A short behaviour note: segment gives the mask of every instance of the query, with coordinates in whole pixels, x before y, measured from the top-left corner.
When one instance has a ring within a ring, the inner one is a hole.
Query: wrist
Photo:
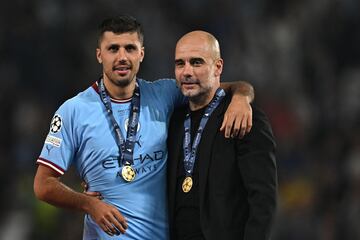
[[[251,96],[242,94],[240,93],[232,95],[232,100],[239,101],[244,101],[248,103],[251,103],[253,98]]]
[[[90,197],[88,196],[84,193],[79,193],[81,194],[81,198],[84,199],[80,202],[82,202],[81,209],[83,211],[86,213],[89,213],[93,207],[95,203],[96,198]]]

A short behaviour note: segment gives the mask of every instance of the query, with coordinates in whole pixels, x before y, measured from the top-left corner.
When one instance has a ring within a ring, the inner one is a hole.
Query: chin
[[[192,97],[198,95],[198,92],[192,89],[188,90],[190,89],[182,89],[182,92],[184,96],[188,97]]]
[[[131,84],[132,80],[128,78],[124,79],[118,79],[114,81],[116,85],[121,87],[125,87]]]

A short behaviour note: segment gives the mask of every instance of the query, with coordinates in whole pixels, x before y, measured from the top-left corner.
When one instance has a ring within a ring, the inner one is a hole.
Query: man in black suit
[[[183,94],[189,98],[189,106],[179,109],[173,114],[170,125],[168,140],[168,181],[169,215],[170,233],[171,239],[182,240],[214,240],[231,239],[262,240],[269,239],[272,222],[276,210],[277,188],[277,178],[275,156],[275,143],[270,125],[264,113],[253,106],[253,126],[251,132],[242,139],[225,138],[223,133],[219,131],[225,110],[230,101],[230,96],[226,95],[220,88],[220,77],[223,67],[223,61],[220,56],[220,50],[218,42],[214,36],[206,32],[200,31],[194,31],[185,35],[177,42],[175,54],[175,73],[177,82]]]

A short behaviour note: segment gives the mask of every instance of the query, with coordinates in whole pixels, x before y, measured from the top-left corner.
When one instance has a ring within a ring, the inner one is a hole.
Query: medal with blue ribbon
[[[213,98],[209,104],[206,108],[201,120],[195,136],[191,147],[191,115],[189,110],[185,118],[184,125],[184,134],[185,134],[183,143],[184,161],[185,178],[182,184],[182,189],[184,193],[188,193],[191,189],[193,185],[192,175],[197,153],[197,149],[201,139],[202,134],[208,120],[213,112],[219,104],[225,95],[225,90],[218,88]]]
[[[135,171],[132,166],[133,164],[133,154],[135,142],[135,138],[137,133],[137,127],[139,119],[140,109],[140,92],[137,81],[136,83],[134,91],[131,102],[131,108],[129,120],[126,141],[123,136],[120,128],[113,115],[110,98],[106,91],[102,77],[99,82],[99,87],[101,99],[105,107],[113,127],[114,127],[116,139],[120,154],[120,161],[122,165],[122,171],[121,169],[122,176],[125,181],[130,182],[134,180],[136,175]]]

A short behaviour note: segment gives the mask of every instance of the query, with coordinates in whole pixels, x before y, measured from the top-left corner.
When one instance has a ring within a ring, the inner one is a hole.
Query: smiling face
[[[217,41],[212,35],[202,31],[195,31],[185,35],[177,42],[175,53],[175,74],[178,86],[179,86],[183,94],[188,97],[191,102],[196,102],[202,104],[208,104],[214,95],[216,90],[220,85],[220,77],[223,65],[223,61],[220,57],[220,53]]]
[[[103,65],[103,74],[104,82],[109,92],[118,87],[126,87],[132,84],[135,84],[136,75],[139,70],[140,64],[144,57],[144,48],[140,40],[137,32],[131,32],[116,34],[110,31],[104,32],[98,47],[96,50],[97,61]]]

